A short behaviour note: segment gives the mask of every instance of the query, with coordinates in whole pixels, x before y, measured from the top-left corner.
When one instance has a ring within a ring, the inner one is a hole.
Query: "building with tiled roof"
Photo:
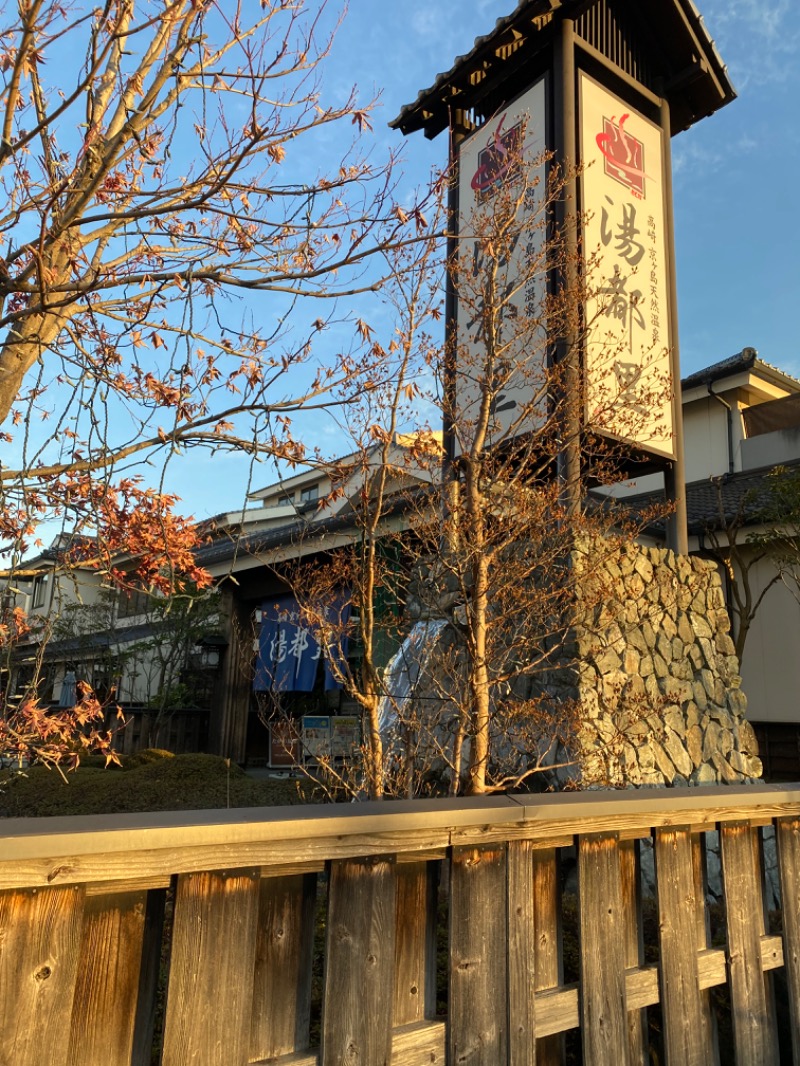
[[[754,348],[749,348],[688,375],[681,381],[687,478],[686,493],[690,551],[718,558],[723,570],[735,635],[741,624],[742,605],[736,603],[734,581],[744,599],[756,604],[763,595],[747,632],[741,663],[742,688],[748,699],[748,716],[758,732],[767,771],[778,777],[800,773],[800,600],[800,586],[792,579],[780,580],[775,562],[781,543],[766,551],[754,538],[775,527],[788,536],[795,536],[795,525],[781,526],[775,479],[800,480],[800,380],[761,359]],[[615,495],[628,495],[633,507],[645,507],[664,495],[657,476],[650,476],[617,488]],[[737,539],[736,564],[729,567],[730,537]],[[657,542],[664,537],[663,522],[649,531]]]

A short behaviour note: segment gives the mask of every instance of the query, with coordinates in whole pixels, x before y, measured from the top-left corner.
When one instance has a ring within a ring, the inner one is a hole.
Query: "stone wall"
[[[745,718],[746,705],[719,573],[714,563],[695,557],[681,557],[668,550],[627,544],[615,552],[598,553],[590,547],[575,553],[575,566],[585,574],[585,610],[578,609],[574,635],[574,667],[562,672],[561,683],[577,695],[585,712],[588,747],[595,741],[599,751],[615,731],[619,738],[609,758],[587,759],[582,783],[591,784],[593,776],[602,774],[618,784],[663,785],[738,783],[759,778],[762,770],[754,731]]]
[[[569,628],[556,639],[549,668],[526,678],[522,698],[541,697],[580,705],[580,727],[570,748],[563,746],[553,753],[553,763],[571,765],[550,775],[551,785],[675,786],[689,784],[739,783],[760,778],[762,770],[754,731],[745,718],[746,705],[719,573],[714,563],[694,557],[681,557],[668,550],[605,540],[589,542],[574,552],[572,565],[577,599]],[[464,619],[464,606],[455,590],[438,580],[435,560],[423,565],[411,590],[409,607],[413,618],[446,617],[456,635]],[[536,633],[530,639],[539,654]]]

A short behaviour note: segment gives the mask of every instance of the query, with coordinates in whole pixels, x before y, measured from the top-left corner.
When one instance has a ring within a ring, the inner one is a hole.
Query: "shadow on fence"
[[[760,786],[257,810],[0,822],[0,1063],[4,1066],[237,1066],[259,1062],[288,1066],[468,1064],[642,1063],[778,1063],[800,1053],[800,786]],[[782,912],[766,913],[763,828],[776,828]],[[722,871],[718,901],[709,906],[705,840],[708,832],[719,831]],[[655,874],[654,899],[643,893],[642,858]]]

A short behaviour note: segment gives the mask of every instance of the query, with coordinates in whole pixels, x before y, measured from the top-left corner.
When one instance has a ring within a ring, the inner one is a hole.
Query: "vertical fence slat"
[[[777,831],[783,923],[784,961],[788,991],[789,1011],[794,1062],[800,1064],[800,818],[782,818],[777,821]]]
[[[391,1060],[393,989],[395,953],[396,885],[394,859],[383,858],[370,860],[345,860],[332,862],[330,875],[321,1061],[322,1066],[388,1066]]]
[[[699,983],[697,945],[698,928],[697,919],[698,904],[694,872],[692,836],[688,826],[656,830],[655,847],[660,938],[660,984],[666,1056],[668,1061],[693,1066],[704,1066],[713,1060]]]
[[[638,840],[620,842],[620,866],[624,921],[625,947],[625,962],[627,968],[639,968],[644,962],[638,847]],[[629,1055],[631,1066],[649,1066],[646,1009],[632,1010],[627,1013]]]
[[[140,891],[90,897],[85,906],[80,967],[73,1006],[68,1059],[69,1066],[130,1066],[133,1046],[145,924],[146,892]]]
[[[706,860],[706,833],[692,835],[692,855],[695,898],[697,902],[696,915],[696,945],[699,952],[709,948],[711,935],[710,930],[710,917],[706,904],[708,892],[708,884]],[[705,1041],[710,1051],[709,1066],[719,1066],[720,1060],[717,1024],[711,1001],[711,993],[707,989],[700,992],[702,1014],[706,1032]]]
[[[69,1027],[79,962],[84,892],[76,887],[41,889],[0,893],[0,1066],[60,1066],[67,1061]]]
[[[536,1063],[535,990],[535,946],[536,940],[535,899],[533,881],[533,849],[530,841],[517,841],[508,845],[508,1039],[510,1066],[532,1066]]]
[[[436,987],[436,930],[438,874],[438,863],[433,862],[404,863],[397,868],[395,972],[393,1023],[398,1026],[421,1021],[435,1015]]]
[[[259,888],[259,871],[249,869],[181,875],[178,880],[172,939],[162,1066],[240,1066],[247,1062],[252,1004]]]
[[[578,837],[581,980],[581,1011],[584,1063],[588,1066],[604,1066],[628,1061],[628,1040],[625,977],[625,950],[619,851],[616,833]]]
[[[776,1034],[773,1027],[773,1012],[767,983],[769,978],[762,970],[760,939],[764,932],[764,917],[759,852],[758,830],[745,823],[729,823],[721,827],[721,843],[727,925],[729,978],[734,1039],[737,1062],[747,1066],[770,1066],[778,1061]]]
[[[140,975],[137,996],[135,1026],[131,1066],[152,1066],[152,1045],[156,1016],[157,998],[160,973],[167,893],[165,889],[151,889],[147,894]]]
[[[558,854],[555,848],[542,849],[538,848],[533,851],[533,887],[536,931],[534,946],[535,991],[539,992],[560,986],[563,982],[563,963],[560,947],[560,891]],[[537,1066],[561,1066],[564,1060],[564,1035],[557,1034],[536,1040]]]
[[[250,1043],[250,1061],[257,1061],[308,1049],[309,1042],[314,916],[316,897],[316,874],[300,874],[283,877],[264,877],[260,885]]]
[[[471,1066],[503,1066],[507,1060],[507,912],[503,902],[506,892],[506,852],[503,846],[493,845],[478,848],[464,847],[453,848],[451,867],[450,942],[449,1063],[467,1063]]]

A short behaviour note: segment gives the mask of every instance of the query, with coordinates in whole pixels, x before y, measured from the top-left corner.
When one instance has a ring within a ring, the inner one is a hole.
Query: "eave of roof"
[[[742,351],[687,376],[681,380],[681,388],[685,391],[698,386],[707,385],[726,377],[752,369],[757,359],[757,350],[746,346]]]
[[[791,390],[800,387],[800,380],[760,358],[756,349],[751,347],[746,347],[734,356],[729,357],[693,373],[682,379],[681,386],[683,392],[701,386],[707,386],[715,382],[737,374],[755,371],[779,384],[783,384]]]
[[[686,487],[688,526],[689,534],[697,536],[712,530],[721,530],[734,519],[743,518],[747,524],[756,524],[774,505],[773,491],[767,476],[776,469],[776,463],[769,466],[689,483]],[[662,489],[625,498],[620,501],[639,511],[666,498]],[[800,459],[777,465],[789,471],[800,473]],[[663,534],[664,523],[660,521],[653,523],[652,531]]]
[[[304,540],[312,540],[325,534],[342,530],[357,528],[357,516],[349,509],[334,515],[311,522],[300,519],[284,525],[235,537],[222,537],[196,550],[195,558],[198,565],[207,567],[225,561],[234,561],[239,557],[246,557],[263,554],[272,548],[277,548]],[[409,494],[403,494],[385,503],[384,517],[393,517],[430,489],[419,487]]]
[[[493,29],[487,34],[476,38],[472,50],[456,59],[451,68],[438,74],[430,87],[420,91],[413,102],[402,107],[399,115],[388,124],[406,135],[421,129],[431,139],[447,127],[451,108],[471,110],[470,98],[478,80],[495,63],[503,49],[517,44],[521,37],[534,54],[537,50],[537,36],[548,27],[547,15],[559,18],[580,14],[587,6],[586,0],[520,0],[513,12],[497,20]],[[676,70],[692,72],[694,81],[704,78],[711,102],[697,113],[692,107],[678,120],[673,113],[673,134],[682,131],[736,98],[736,93],[717,49],[693,0],[650,0],[651,5],[657,3],[675,10],[679,25],[686,27],[683,41],[674,41],[686,54],[685,62],[675,64]],[[685,84],[679,84],[666,91],[671,104],[684,94]],[[696,56],[695,43],[703,54]]]

